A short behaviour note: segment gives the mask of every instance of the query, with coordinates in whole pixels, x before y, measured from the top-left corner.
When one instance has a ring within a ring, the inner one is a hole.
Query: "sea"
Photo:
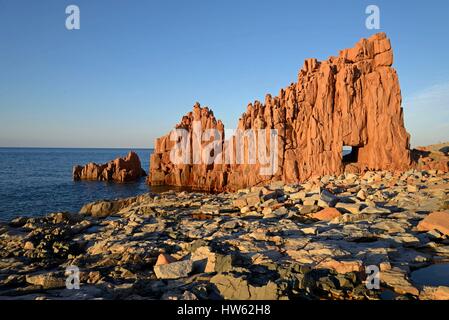
[[[124,157],[132,150],[138,154],[142,164],[142,168],[148,173],[149,165],[149,159],[153,149],[117,149],[95,148],[0,148],[0,221],[9,221],[19,216],[41,216],[54,212],[78,212],[84,204],[98,200],[122,198],[138,195],[150,191],[159,192],[178,188],[164,187],[151,187],[146,184],[144,178],[134,182],[120,183],[97,181],[72,181],[72,169],[74,165],[84,165],[90,162],[105,163],[118,157]],[[351,151],[343,150],[343,156]]]
[[[83,165],[89,162],[104,163],[119,157],[125,157],[130,150],[135,151],[139,156],[144,170],[148,173],[149,159],[153,149],[110,149],[76,148],[0,148],[0,221],[8,221],[19,216],[41,216],[53,212],[78,212],[83,205],[96,200],[121,198],[133,196],[151,191],[150,187],[145,184],[145,177],[136,182],[118,183],[94,181],[72,181],[72,169],[74,165]]]

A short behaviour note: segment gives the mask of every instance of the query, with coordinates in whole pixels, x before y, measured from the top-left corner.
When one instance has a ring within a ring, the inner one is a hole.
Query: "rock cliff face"
[[[142,169],[140,160],[137,154],[131,151],[125,158],[118,158],[105,164],[89,163],[83,167],[78,165],[73,168],[73,177],[74,181],[83,180],[116,181],[117,182],[127,182],[136,180],[141,177],[146,176],[146,172]]]
[[[186,186],[209,191],[235,190],[244,187],[264,184],[271,181],[282,181],[288,183],[304,181],[312,177],[345,172],[361,172],[365,170],[402,170],[411,166],[409,136],[404,127],[400,88],[397,74],[393,67],[393,52],[389,40],[383,32],[366,39],[361,39],[353,48],[340,51],[339,55],[324,61],[313,59],[306,60],[298,76],[298,81],[281,90],[277,96],[266,95],[264,103],[257,101],[249,105],[239,120],[237,128],[241,130],[276,129],[277,138],[270,137],[268,131],[257,134],[257,140],[266,139],[266,150],[275,145],[277,151],[273,159],[277,170],[269,174],[260,174],[265,164],[259,158],[253,163],[237,163],[216,160],[225,158],[226,145],[235,151],[239,144],[235,137],[231,138],[232,144],[219,144],[213,152],[206,148],[212,139],[206,139],[203,132],[201,145],[203,150],[215,160],[212,164],[196,163],[192,153],[188,156],[190,161],[181,164],[173,163],[170,155],[177,141],[170,141],[170,134],[157,139],[154,153],[151,157],[148,181],[150,185],[165,185]],[[217,129],[221,136],[217,141],[224,142],[224,127],[221,121],[217,121],[210,110],[202,107],[197,103],[176,127],[189,131],[187,145],[191,146],[195,143],[194,122],[201,123],[201,130]],[[345,145],[353,148],[351,154],[343,159],[342,149]],[[249,142],[242,139],[245,154],[249,151]],[[256,154],[265,151],[256,143]]]

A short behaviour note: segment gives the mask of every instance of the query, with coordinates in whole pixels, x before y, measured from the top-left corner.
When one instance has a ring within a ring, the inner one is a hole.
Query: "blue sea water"
[[[85,204],[96,200],[121,198],[134,196],[151,190],[143,178],[136,182],[122,183],[91,181],[72,181],[72,167],[77,164],[83,165],[89,162],[104,163],[116,158],[126,156],[130,149],[103,149],[81,148],[0,148],[0,221],[8,221],[18,216],[40,216],[53,212],[77,212]],[[138,154],[142,163],[142,167],[148,174],[149,159],[153,149],[132,149]],[[158,187],[155,192],[164,191],[171,188]],[[349,153],[345,149],[342,154]]]
[[[89,202],[102,199],[112,199],[132,196],[146,192],[151,189],[145,183],[145,177],[137,182],[125,183],[119,183],[88,181],[80,181],[76,182],[72,180],[72,167],[77,164],[83,165],[89,162],[104,163],[118,157],[126,156],[130,149],[92,149],[58,148],[0,148],[0,220],[6,221],[18,216],[38,216],[60,211],[78,212],[82,205]],[[133,149],[139,156],[144,170],[148,173],[149,159],[152,149]]]

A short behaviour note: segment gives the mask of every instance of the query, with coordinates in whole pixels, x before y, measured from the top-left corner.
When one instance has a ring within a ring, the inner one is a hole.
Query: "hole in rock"
[[[343,163],[357,163],[358,161],[358,151],[359,147],[351,146],[343,146],[342,153],[342,159]]]

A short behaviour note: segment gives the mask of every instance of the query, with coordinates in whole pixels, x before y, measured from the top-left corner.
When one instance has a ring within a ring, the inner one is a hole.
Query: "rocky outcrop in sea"
[[[94,180],[105,181],[126,182],[133,181],[146,176],[146,172],[141,167],[141,163],[139,157],[135,152],[131,151],[125,158],[118,158],[105,164],[88,163],[84,166],[76,165],[73,169],[73,180],[77,181],[80,180]]]

